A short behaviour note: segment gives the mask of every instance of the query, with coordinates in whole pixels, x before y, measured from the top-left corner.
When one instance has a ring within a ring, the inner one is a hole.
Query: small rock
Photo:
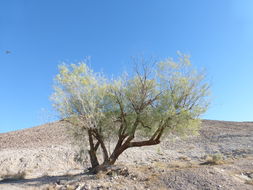
[[[66,186],[67,190],[75,190],[76,188],[76,186],[72,185],[68,185]]]
[[[76,188],[75,190],[79,190],[84,189],[82,190],[87,190],[89,189],[85,187],[87,186],[83,186],[79,184]]]

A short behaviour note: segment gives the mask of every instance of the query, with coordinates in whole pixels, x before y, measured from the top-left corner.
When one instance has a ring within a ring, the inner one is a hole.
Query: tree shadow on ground
[[[63,184],[70,181],[75,182],[79,181],[84,178],[91,179],[95,177],[96,176],[92,175],[88,172],[85,172],[81,173],[72,175],[68,175],[50,176],[42,176],[37,178],[27,179],[5,179],[1,181],[0,180],[0,185],[5,184],[12,185],[25,186],[29,186],[38,187],[43,185],[52,184]]]

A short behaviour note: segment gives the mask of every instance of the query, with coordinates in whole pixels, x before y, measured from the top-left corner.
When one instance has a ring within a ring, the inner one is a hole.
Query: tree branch
[[[96,152],[98,148],[100,144],[100,143],[98,140],[94,147],[94,149]]]
[[[135,142],[131,142],[129,143],[129,147],[137,147],[146,146],[155,145],[160,143],[160,140],[151,140],[150,138],[150,140]]]
[[[107,149],[104,143],[104,141],[102,135],[99,134],[98,130],[94,130],[94,135],[96,139],[97,139],[101,146],[103,153],[104,161],[107,161],[108,159],[109,158]]]

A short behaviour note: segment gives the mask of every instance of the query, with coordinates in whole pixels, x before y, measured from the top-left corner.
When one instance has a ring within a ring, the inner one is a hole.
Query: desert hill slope
[[[30,128],[6,133],[0,133],[0,149],[13,148],[21,148],[42,147],[54,145],[58,145],[67,142],[65,141],[69,142],[69,139],[66,134],[66,127],[63,122],[58,121],[56,122],[48,123],[46,124]]]
[[[70,143],[70,140],[67,134],[67,129],[65,124],[61,120],[56,122],[49,123],[31,128],[5,133],[0,133],[0,149],[13,148],[23,148],[42,147],[54,145],[59,145],[63,144]],[[200,138],[206,138],[210,140],[214,138],[248,137],[252,137],[253,122],[233,122],[229,121],[207,120],[203,120],[200,133]]]
[[[253,186],[244,183],[252,181],[253,173],[253,122],[235,122],[208,120],[203,120],[200,135],[196,137],[190,137],[183,140],[179,138],[169,137],[159,145],[148,147],[128,149],[119,159],[117,164],[127,166],[131,175],[127,177],[122,176],[116,179],[106,178],[96,180],[92,177],[78,177],[78,183],[76,177],[70,177],[61,184],[56,183],[63,175],[80,174],[85,168],[89,167],[88,157],[82,166],[74,160],[76,153],[66,133],[66,125],[61,121],[51,123],[27,129],[6,133],[0,133],[0,180],[2,177],[2,182],[0,182],[0,189],[42,189],[50,186],[60,189],[66,189],[71,181],[80,189],[85,186],[86,189],[98,189],[97,183],[103,184],[100,189],[152,189],[158,184],[162,184],[159,189],[173,189],[253,189]],[[226,161],[226,164],[214,166],[202,166],[206,159],[212,155],[220,157]],[[19,176],[21,173],[23,180],[7,180],[13,176]],[[152,183],[146,175],[152,175],[158,175]],[[120,184],[118,188],[115,183]],[[144,178],[149,180],[143,181]],[[121,178],[121,182],[117,181]]]

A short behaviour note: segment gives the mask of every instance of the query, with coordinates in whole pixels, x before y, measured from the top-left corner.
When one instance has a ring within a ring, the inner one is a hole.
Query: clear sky
[[[253,7],[253,0],[247,0],[142,0],[59,0],[0,0],[0,7],[0,132],[15,130],[35,126],[54,119],[49,98],[52,92],[53,79],[57,72],[57,65],[63,62],[71,63],[83,60],[87,56],[91,56],[91,66],[96,71],[103,70],[107,75],[116,74],[129,67],[130,57],[140,54],[162,58],[169,57],[175,57],[178,50],[191,55],[193,64],[200,68],[205,67],[212,85],[212,103],[210,109],[203,117],[209,119],[240,121],[253,121]]]

